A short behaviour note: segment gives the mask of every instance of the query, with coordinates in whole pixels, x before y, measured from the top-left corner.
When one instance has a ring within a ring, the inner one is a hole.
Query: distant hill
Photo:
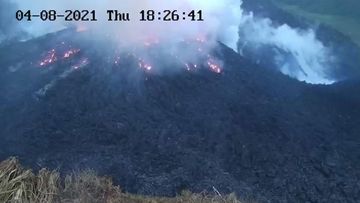
[[[348,36],[358,45],[360,45],[360,1],[356,0],[319,0],[315,1],[311,0],[304,0],[300,1],[296,0],[272,0],[276,5],[283,9],[287,11],[318,22],[326,24],[334,28]]]

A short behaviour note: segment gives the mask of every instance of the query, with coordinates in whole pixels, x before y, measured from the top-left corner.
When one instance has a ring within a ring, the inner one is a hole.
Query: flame
[[[211,71],[219,74],[222,73],[222,69],[220,65],[215,61],[216,60],[212,58],[208,58],[207,63],[208,66]]]
[[[41,67],[49,65],[57,61],[56,53],[55,49],[53,49],[49,51],[44,58],[44,59],[41,60],[39,64]]]
[[[62,47],[65,46],[66,43],[64,41],[60,43],[62,44],[58,46],[57,46],[46,53],[44,57],[40,60],[39,65],[40,67],[44,67],[52,64],[58,61],[59,59],[62,60],[70,58],[74,56],[81,51],[80,50],[80,49],[71,48],[62,53],[64,54],[62,55],[58,53],[63,51],[59,51],[59,49],[61,50],[65,49]],[[69,47],[71,47],[70,45]]]
[[[71,49],[67,51],[64,53],[63,59],[64,58],[69,58],[74,55],[78,53],[79,51],[80,53],[80,49]]]
[[[177,62],[177,64],[182,66],[187,71],[196,71],[200,68],[206,68],[214,73],[221,74],[223,70],[221,61],[215,57],[208,54],[207,42],[205,37],[200,36],[195,38],[189,38],[180,42],[184,49],[170,49],[168,56]],[[122,52],[118,49],[114,50],[114,55],[108,55],[106,59],[108,63],[112,63],[119,66],[121,57],[130,58],[136,62],[139,68],[147,72],[151,72],[156,71],[152,62],[151,58],[148,57],[154,56],[153,48],[149,47],[160,43],[159,39],[154,37],[145,39],[144,46],[136,47],[131,52]],[[71,58],[77,55],[82,49],[74,48],[63,41],[60,45],[47,52],[45,56],[40,62],[41,67],[54,63],[59,60],[63,60]],[[89,59],[84,57],[83,58],[77,57],[75,58],[80,60],[70,67],[73,69],[79,69],[89,64]],[[185,52],[191,52],[194,56],[189,57],[181,53]],[[159,54],[154,57],[158,59]],[[151,53],[147,51],[151,49]]]
[[[151,71],[152,70],[152,66],[144,61],[143,59],[139,58],[138,61],[139,68],[143,69],[147,71]]]

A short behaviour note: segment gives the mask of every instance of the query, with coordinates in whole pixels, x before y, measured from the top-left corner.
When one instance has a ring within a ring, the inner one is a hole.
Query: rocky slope
[[[220,43],[211,53],[224,62],[223,69],[219,75],[204,68],[194,71],[185,71],[176,63],[165,63],[163,59],[169,57],[166,53],[155,54],[157,67],[172,67],[171,71],[162,71],[160,75],[138,69],[137,60],[124,54],[125,59],[118,63],[109,60],[109,53],[113,51],[110,44],[105,45],[107,51],[94,41],[87,41],[83,34],[69,30],[26,42],[3,45],[0,51],[0,116],[0,159],[16,155],[27,165],[36,168],[46,167],[57,168],[64,172],[80,169],[89,168],[111,176],[129,192],[150,195],[174,195],[186,189],[196,192],[216,188],[222,193],[236,192],[240,197],[254,198],[262,202],[356,202],[360,197],[360,147],[360,117],[359,94],[360,82],[356,80],[344,82],[329,86],[314,86],[294,80],[275,71],[263,68],[240,56]],[[41,66],[37,59],[55,46],[61,47],[64,43],[80,50],[70,57]]]

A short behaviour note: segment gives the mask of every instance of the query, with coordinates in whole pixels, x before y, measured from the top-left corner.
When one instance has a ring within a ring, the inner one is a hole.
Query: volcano
[[[214,187],[222,193],[236,192],[240,197],[248,197],[259,201],[290,202],[298,201],[305,202],[354,202],[360,198],[359,182],[360,176],[360,137],[360,97],[357,91],[360,87],[360,82],[356,80],[342,82],[331,85],[311,85],[291,78],[271,69],[265,68],[241,56],[221,43],[217,44],[210,54],[195,62],[176,61],[169,51],[157,51],[159,45],[150,45],[151,62],[130,52],[118,50],[109,42],[101,43],[90,39],[83,33],[71,29],[24,42],[19,42],[1,46],[0,100],[0,159],[14,155],[33,168],[58,168],[63,172],[91,168],[102,174],[111,175],[127,192],[151,195],[174,195],[184,190],[191,190],[195,192],[210,191]]]

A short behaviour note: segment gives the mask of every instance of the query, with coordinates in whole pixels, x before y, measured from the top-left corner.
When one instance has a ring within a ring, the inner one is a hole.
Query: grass
[[[341,1],[337,0],[310,0],[301,1],[289,0],[273,0],[274,3],[279,7],[289,12],[314,21],[325,24],[339,31],[348,36],[360,47],[360,1],[356,0],[345,0]]]
[[[210,196],[203,194],[195,194],[188,192],[184,192],[180,195],[172,198],[158,197],[149,197],[130,194],[122,192],[119,186],[115,186],[110,178],[102,177],[97,176],[94,171],[89,170],[78,173],[69,174],[62,179],[57,171],[52,171],[45,169],[40,170],[37,174],[28,169],[23,168],[16,158],[11,158],[0,163],[0,202],[33,203],[51,203],[55,202],[64,203],[149,203],[235,203],[241,203],[234,194],[223,196],[219,194],[215,196]]]

